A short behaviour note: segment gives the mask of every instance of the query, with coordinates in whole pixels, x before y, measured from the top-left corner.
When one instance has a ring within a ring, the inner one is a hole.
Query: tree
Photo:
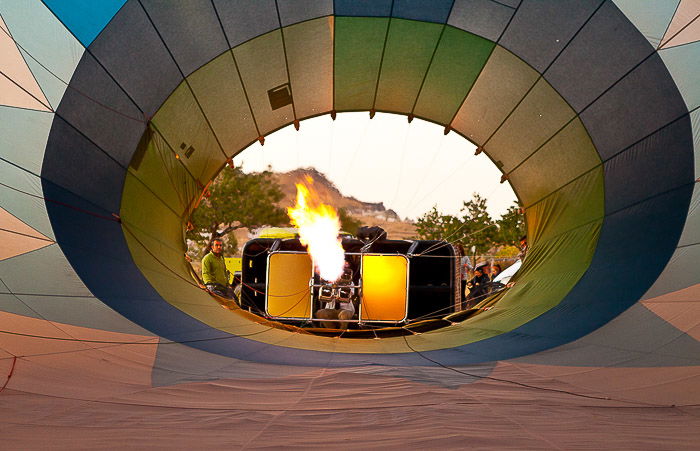
[[[362,224],[360,221],[354,218],[343,208],[338,208],[338,214],[341,224],[341,230],[349,233],[353,235],[356,235],[359,228]]]
[[[200,244],[209,243],[214,237],[224,237],[234,230],[242,227],[255,228],[266,225],[275,226],[287,225],[289,220],[284,209],[276,205],[284,196],[273,175],[269,169],[260,173],[244,173],[240,167],[231,169],[227,166],[215,181],[209,188],[210,196],[202,201],[190,218],[194,228],[188,232],[187,237]],[[228,244],[231,248],[236,239],[228,238]]]
[[[516,202],[514,205],[510,206],[505,214],[497,221],[498,229],[496,236],[496,241],[502,245],[506,245],[517,246],[521,237],[526,234],[524,217],[520,205]]]
[[[433,208],[418,219],[416,223],[416,231],[421,239],[432,240],[439,240],[443,239],[449,241],[454,241],[452,238],[457,234],[461,234],[460,227],[463,225],[459,219],[451,215],[446,215],[439,212],[434,205]]]
[[[510,207],[500,220],[494,221],[487,211],[487,200],[477,193],[473,193],[472,199],[463,203],[460,217],[440,213],[435,206],[417,220],[416,225],[417,232],[422,239],[441,239],[457,244],[462,244],[464,248],[470,250],[472,246],[476,248],[475,252],[480,255],[485,254],[495,246],[510,245],[516,242],[523,234],[524,220],[517,205]]]

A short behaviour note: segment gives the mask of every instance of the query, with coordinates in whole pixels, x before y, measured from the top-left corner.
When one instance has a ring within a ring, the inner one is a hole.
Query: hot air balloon
[[[557,447],[696,448],[700,399],[700,112],[700,5],[694,0],[643,2],[624,0],[185,0],[174,2],[151,0],[0,0],[0,389],[2,441],[19,448],[156,446],[239,447],[268,446]],[[186,223],[210,182],[235,155],[279,129],[318,116],[352,111],[387,112],[423,119],[464,137],[496,163],[524,206],[530,247],[513,287],[498,295],[483,312],[435,329],[383,337],[348,338],[304,333],[239,309],[224,309],[196,284],[184,255]]]

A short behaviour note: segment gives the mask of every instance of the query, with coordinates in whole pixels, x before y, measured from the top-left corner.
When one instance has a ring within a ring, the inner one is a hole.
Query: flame
[[[290,218],[292,225],[299,229],[300,240],[302,244],[306,245],[315,265],[315,270],[324,280],[335,281],[342,275],[344,262],[344,251],[341,245],[341,241],[338,236],[340,231],[340,220],[335,208],[321,202],[317,194],[309,188],[313,183],[313,179],[307,175],[306,184],[300,183],[295,184],[297,189],[296,206],[287,208],[287,213]]]

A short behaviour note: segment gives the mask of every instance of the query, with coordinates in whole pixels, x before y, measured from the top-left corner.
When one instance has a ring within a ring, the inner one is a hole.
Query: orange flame
[[[287,209],[287,213],[293,225],[299,229],[300,242],[307,246],[308,250],[314,261],[316,271],[324,280],[335,281],[342,275],[344,262],[344,251],[338,237],[340,230],[340,219],[335,209],[329,205],[321,203],[316,193],[310,189],[313,179],[307,175],[307,184],[301,183],[296,184],[297,192],[296,205]]]

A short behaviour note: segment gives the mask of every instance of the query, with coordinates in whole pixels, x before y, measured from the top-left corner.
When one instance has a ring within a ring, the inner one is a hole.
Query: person
[[[502,269],[500,265],[498,264],[494,264],[492,265],[491,265],[489,273],[490,279],[492,281],[501,273]]]
[[[469,256],[465,254],[464,247],[460,244],[458,244],[457,247],[460,256],[460,268],[461,290],[461,297],[463,302],[466,297],[466,285],[473,268],[472,269],[471,260]]]
[[[348,321],[354,317],[356,310],[353,300],[354,298],[354,290],[351,286],[353,283],[353,272],[351,264],[345,260],[343,273],[338,281],[322,286],[319,291],[321,299],[326,300],[324,307],[315,312],[315,318],[323,321],[319,321],[321,327],[339,329],[344,330],[348,328]],[[338,320],[336,321],[327,321],[329,320]]]
[[[467,298],[467,307],[470,307],[482,299],[484,292],[484,285],[490,282],[487,269],[489,264],[484,263],[477,266],[474,270],[474,276],[466,285],[469,290],[469,294]]]
[[[518,259],[523,260],[526,254],[528,247],[527,238],[526,234],[520,238],[519,243],[520,241],[520,248],[521,252],[518,255]]]
[[[211,243],[211,250],[202,260],[202,280],[207,290],[215,294],[229,299],[233,298],[232,289],[229,284],[230,274],[226,267],[223,252],[223,242],[221,238],[214,238]]]

